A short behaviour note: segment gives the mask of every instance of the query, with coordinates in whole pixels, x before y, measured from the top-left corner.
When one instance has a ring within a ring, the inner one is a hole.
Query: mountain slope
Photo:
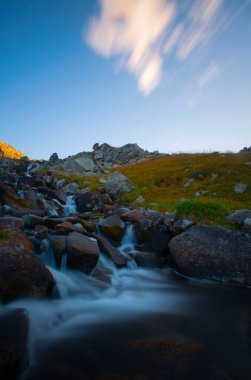
[[[2,141],[0,141],[0,157],[7,158],[15,159],[19,159],[24,156],[24,154],[16,149],[10,145]]]

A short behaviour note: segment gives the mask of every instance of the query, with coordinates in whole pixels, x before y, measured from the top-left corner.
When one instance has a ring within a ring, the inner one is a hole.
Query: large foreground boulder
[[[236,283],[251,285],[251,237],[222,227],[201,225],[202,226],[196,226],[173,238],[170,243],[169,248],[174,262],[175,268],[183,274],[196,277],[217,280],[225,282]]]
[[[52,289],[53,285],[53,277],[40,258],[33,253],[33,246],[24,233],[20,230],[12,227],[11,229],[1,230],[0,253],[0,298],[4,301],[8,301],[15,298],[27,296],[32,297],[42,297],[48,295]]]
[[[73,232],[68,235],[66,246],[67,256],[67,267],[79,270],[85,273],[89,274],[96,265],[98,261],[99,257],[99,248],[96,239],[90,238],[85,236],[78,232]]]
[[[28,363],[29,323],[29,319],[24,309],[15,309],[1,315],[0,316],[0,379],[17,380],[26,367]]]

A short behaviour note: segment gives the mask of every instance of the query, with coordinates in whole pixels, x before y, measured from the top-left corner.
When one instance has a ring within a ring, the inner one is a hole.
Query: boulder
[[[120,268],[126,266],[127,262],[126,258],[121,254],[119,250],[112,245],[108,240],[103,237],[99,236],[97,236],[97,240],[100,250],[107,255],[108,255],[115,265]]]
[[[73,182],[74,183],[70,183],[66,185],[62,188],[61,187],[61,191],[62,191],[67,195],[73,195],[77,192],[78,188],[78,184]]]
[[[99,248],[96,239],[90,238],[85,236],[77,232],[73,232],[69,234],[66,245],[66,249],[68,257],[67,261],[67,265],[69,268],[76,269],[85,273],[90,274],[92,270],[98,262],[99,256]]]
[[[107,192],[113,197],[115,198],[119,198],[120,197],[126,193],[131,191],[134,190],[134,185],[129,181],[127,177],[118,172],[114,172],[108,176],[106,187]]]
[[[23,216],[24,226],[26,228],[31,228],[31,229],[35,227],[35,225],[43,225],[44,223],[44,219],[41,217],[35,215],[29,214],[27,214]]]
[[[169,228],[164,225],[156,223],[152,225],[150,236],[150,241],[153,252],[154,252],[162,256],[166,256],[169,252],[169,243],[172,237]]]
[[[24,227],[24,222],[22,218],[19,218],[10,216],[6,216],[4,217],[0,217],[0,229],[8,228],[12,228],[11,227],[23,229]]]
[[[163,262],[155,255],[151,252],[142,252],[135,254],[134,258],[138,266],[146,268],[160,268],[163,266]]]
[[[243,231],[244,231],[249,234],[251,234],[251,218],[245,218],[243,225]]]
[[[48,227],[41,225],[37,225],[34,227],[35,233],[35,237],[38,239],[42,240],[47,238],[48,236]]]
[[[98,209],[100,205],[100,196],[101,195],[88,192],[86,192],[76,197],[75,201],[77,206],[77,210],[82,213],[91,211],[98,210]]]
[[[117,208],[114,212],[114,214],[118,215],[120,217],[124,214],[130,211],[130,209],[125,207],[121,207]]]
[[[248,186],[246,185],[248,184],[240,183],[238,185],[237,183],[234,187],[234,192],[237,193],[241,194],[245,192],[246,191]]]
[[[0,378],[3,380],[17,380],[28,365],[29,337],[29,319],[24,309],[13,309],[0,315],[0,340],[1,344],[0,349]]]
[[[140,211],[136,210],[132,210],[127,212],[121,215],[121,219],[126,222],[134,223],[139,222],[145,219],[145,217]]]
[[[101,232],[108,236],[117,241],[120,241],[126,229],[126,225],[125,224],[120,218],[118,215],[115,214],[108,217],[100,219],[98,224]]]
[[[66,252],[66,236],[58,235],[49,235],[49,237],[48,237],[51,243],[52,248],[54,253],[55,263],[56,261],[56,265],[59,269],[61,266],[62,258],[63,256]]]
[[[78,157],[70,158],[65,161],[64,166],[65,168],[70,170],[74,172],[79,174],[83,174],[83,172],[91,172],[95,167],[95,165],[92,159],[92,158],[84,156],[80,156]]]
[[[79,231],[78,230],[78,228],[73,224],[70,222],[66,221],[62,223],[56,225],[55,228],[56,231],[60,231],[64,233],[75,232]]]
[[[202,225],[193,227],[172,239],[169,246],[170,250],[176,269],[185,275],[202,278],[212,279],[225,282],[236,283],[251,285],[251,237],[219,226],[211,226]]]
[[[0,248],[0,296],[5,302],[15,298],[27,296],[30,297],[42,297],[48,295],[52,289],[53,285],[53,277],[40,258],[33,253],[33,246],[24,233],[20,230],[15,228],[3,230],[1,232],[5,232],[5,238],[1,241]]]
[[[172,233],[175,235],[177,235],[185,231],[190,228],[194,225],[194,222],[190,220],[185,218],[182,218],[177,221],[176,221],[172,224],[170,228]]]
[[[230,213],[230,215],[226,218],[227,222],[235,224],[239,226],[242,226],[246,218],[251,218],[251,210],[243,209],[241,210],[236,210]]]
[[[55,164],[58,160],[59,158],[57,153],[54,153],[50,156],[49,161],[53,164]]]

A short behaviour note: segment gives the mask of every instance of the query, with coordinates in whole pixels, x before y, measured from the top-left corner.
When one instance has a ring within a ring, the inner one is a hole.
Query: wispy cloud
[[[177,0],[99,0],[101,11],[99,15],[91,18],[84,37],[90,47],[102,56],[108,58],[115,56],[119,59],[121,67],[132,73],[136,78],[139,90],[146,96],[160,83],[163,72],[163,65],[166,59],[171,55],[180,61],[185,61],[195,50],[207,44],[227,20],[223,7],[224,0],[190,0],[188,8],[184,13],[184,3]],[[207,73],[208,77],[216,75],[217,67],[211,67],[211,72]],[[201,86],[208,81],[206,74],[199,81]]]
[[[220,70],[218,65],[216,62],[212,62],[206,69],[199,78],[197,83],[199,87],[203,87],[207,85],[216,78],[219,74]]]

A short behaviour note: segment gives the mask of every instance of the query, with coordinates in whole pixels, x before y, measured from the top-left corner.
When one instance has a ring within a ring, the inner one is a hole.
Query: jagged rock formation
[[[117,167],[128,163],[132,163],[137,161],[141,159],[153,157],[160,155],[158,151],[153,152],[149,152],[141,148],[136,144],[127,144],[121,147],[113,147],[106,143],[99,145],[97,142],[93,147],[93,152],[81,152],[75,155],[66,158],[62,160],[52,160],[52,156],[49,161],[56,165],[59,169],[68,170],[78,174],[92,175],[104,173],[107,168]],[[58,155],[54,152],[53,158]]]
[[[2,141],[0,141],[0,157],[4,158],[19,159],[25,156],[24,154],[16,149],[12,146]]]

